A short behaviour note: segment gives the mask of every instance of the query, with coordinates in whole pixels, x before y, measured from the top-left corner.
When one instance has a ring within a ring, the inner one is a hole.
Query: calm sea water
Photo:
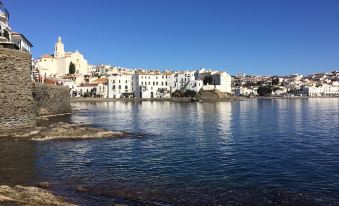
[[[81,205],[111,205],[115,203],[124,203],[132,205],[339,205],[339,98],[320,98],[318,99],[296,99],[254,100],[230,102],[203,103],[142,102],[76,103],[72,105],[79,111],[70,116],[64,117],[64,121],[90,124],[95,127],[129,132],[128,138],[78,141],[52,141],[46,142],[0,141],[0,184],[34,184],[40,181],[52,182],[51,190]],[[81,185],[86,192],[79,192],[75,189]]]

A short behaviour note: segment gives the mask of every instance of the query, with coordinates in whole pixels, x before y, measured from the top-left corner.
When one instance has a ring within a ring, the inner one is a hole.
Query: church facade
[[[74,64],[75,68],[75,75],[84,75],[89,73],[89,67],[87,61],[84,57],[79,51],[71,52],[65,52],[63,43],[61,37],[58,37],[58,41],[55,45],[55,49],[53,55],[44,55],[36,61],[36,68],[38,69],[41,76],[50,77],[61,77],[66,75],[70,73],[69,69],[71,64]]]

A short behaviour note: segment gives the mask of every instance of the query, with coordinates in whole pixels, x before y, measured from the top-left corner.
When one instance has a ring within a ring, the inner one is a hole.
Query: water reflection
[[[339,99],[284,99],[280,100],[254,100],[234,102],[188,103],[158,102],[123,102],[77,103],[73,105],[79,111],[68,117],[67,121],[88,123],[95,127],[126,131],[130,133],[129,138],[80,141],[55,141],[38,143],[14,141],[0,143],[1,167],[0,182],[18,183],[30,180],[41,180],[53,183],[53,190],[64,196],[73,198],[82,205],[110,205],[117,196],[140,201],[146,205],[156,202],[163,204],[170,203],[178,205],[215,205],[235,202],[245,206],[254,202],[261,203],[279,201],[290,203],[297,200],[305,205],[304,197],[312,199],[309,203],[329,201],[331,203],[335,202],[339,189],[338,177],[339,151],[338,127],[339,121]],[[91,190],[87,193],[79,193],[74,189],[79,185],[87,185]],[[17,147],[23,152],[17,153]],[[301,200],[299,194],[303,194]]]

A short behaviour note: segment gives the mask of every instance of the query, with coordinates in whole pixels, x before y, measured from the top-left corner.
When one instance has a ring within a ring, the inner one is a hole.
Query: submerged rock
[[[48,182],[39,182],[41,183],[37,183],[36,186],[40,188],[44,188],[45,189],[50,187],[50,183]]]
[[[64,200],[62,198],[58,197],[47,191],[46,190],[35,187],[29,187],[19,186],[11,187],[3,185],[1,186],[0,187],[0,205],[4,205],[27,206],[36,206],[40,205],[51,206],[73,206],[73,204],[68,203]]]
[[[82,125],[59,122],[60,123],[53,124],[47,127],[40,127],[39,129],[40,131],[32,137],[32,140],[43,141],[43,140],[64,139],[83,139],[100,138],[117,137],[121,137],[125,136],[125,133],[120,131],[112,131],[98,128],[94,128]]]
[[[81,185],[77,187],[76,190],[78,192],[89,192],[90,191],[90,187],[89,186]]]

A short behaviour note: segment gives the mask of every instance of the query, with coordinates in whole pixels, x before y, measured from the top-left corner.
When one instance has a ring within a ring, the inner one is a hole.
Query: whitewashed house
[[[133,75],[128,73],[122,73],[120,74],[115,74],[108,77],[108,98],[117,98],[130,97],[133,93],[133,83],[132,79]]]
[[[256,96],[258,95],[257,91],[258,87],[254,87],[250,88],[239,86],[241,87],[236,87],[234,93],[235,96]]]
[[[76,92],[77,86],[75,82],[75,81],[68,79],[63,79],[61,80],[63,85],[68,87],[70,90],[70,95],[73,95],[73,92]]]
[[[77,86],[76,90],[76,94],[78,94],[75,96],[86,96],[88,97],[94,94],[95,92],[96,94],[96,91],[98,84],[88,83],[86,84],[84,84]]]
[[[211,76],[213,80],[211,85],[205,85],[201,88],[204,90],[212,90],[216,89],[222,92],[226,93],[230,93],[232,92],[231,83],[231,76],[225,72],[215,71],[213,71],[209,69],[208,70],[203,68],[199,70],[198,70],[196,74],[196,79],[202,80],[203,81],[206,76]]]
[[[169,98],[171,95],[171,88],[170,83],[172,78],[171,77],[172,73],[163,73],[156,71],[141,71],[133,75],[133,80],[134,96],[138,98]]]

